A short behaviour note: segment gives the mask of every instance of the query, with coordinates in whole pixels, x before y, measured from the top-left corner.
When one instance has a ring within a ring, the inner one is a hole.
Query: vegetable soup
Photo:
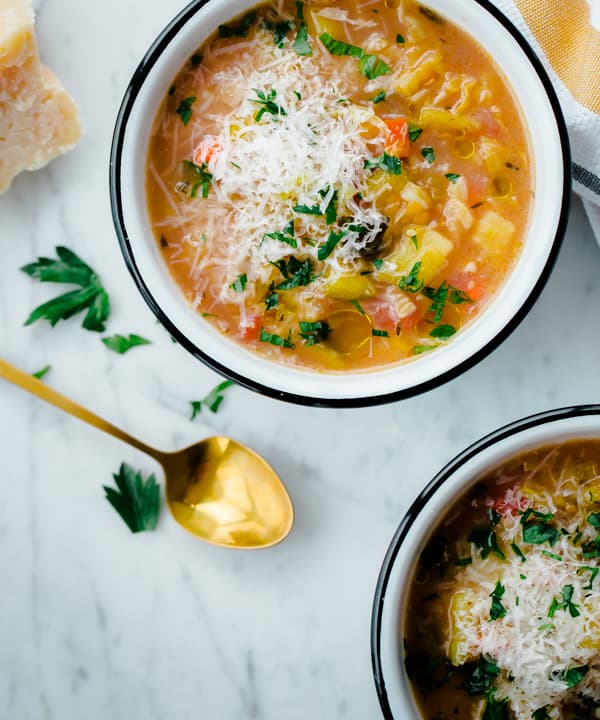
[[[543,447],[513,459],[489,474],[451,508],[420,557],[411,588],[405,631],[405,665],[424,718],[474,720],[589,720],[600,716],[600,483],[600,441],[588,440]]]
[[[375,0],[364,2],[280,1],[258,7],[219,29],[189,60],[167,90],[154,124],[148,152],[146,185],[151,224],[166,264],[190,305],[222,333],[273,360],[321,371],[360,370],[400,362],[440,347],[483,310],[510,273],[521,249],[532,204],[532,170],[526,130],[517,103],[499,69],[472,37],[425,6],[409,1]]]

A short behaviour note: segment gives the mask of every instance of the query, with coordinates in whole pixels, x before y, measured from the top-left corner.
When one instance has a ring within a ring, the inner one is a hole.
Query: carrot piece
[[[384,122],[387,128],[388,134],[388,147],[394,151],[394,153],[401,157],[408,156],[410,149],[410,143],[408,133],[408,123],[406,119],[401,117],[396,117],[392,118],[384,118]]]

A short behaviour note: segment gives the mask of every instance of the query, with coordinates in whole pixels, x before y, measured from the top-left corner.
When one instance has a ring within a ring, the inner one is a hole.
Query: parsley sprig
[[[152,344],[151,341],[141,336],[134,334],[129,334],[127,337],[116,333],[115,335],[103,338],[102,341],[107,348],[118,354],[124,354],[134,347]]]
[[[253,88],[253,91],[256,93],[257,99],[250,99],[250,102],[261,106],[255,116],[255,121],[260,122],[264,114],[269,114],[275,118],[276,120],[278,116],[286,116],[287,114],[286,110],[281,106],[275,102],[277,95],[277,91],[272,87],[267,93],[259,89]]]
[[[59,245],[56,249],[58,260],[39,256],[37,261],[20,268],[23,272],[40,281],[76,285],[80,288],[64,294],[50,300],[34,309],[25,323],[28,326],[40,319],[48,320],[53,327],[61,320],[66,320],[86,310],[86,314],[82,323],[83,328],[90,331],[103,332],[110,313],[110,305],[108,296],[101,283],[99,276],[73,252],[65,247]]]
[[[235,384],[231,381],[227,380],[220,383],[209,392],[204,399],[190,402],[192,409],[191,420],[193,421],[199,413],[201,413],[203,407],[205,407],[213,413],[217,413],[220,406],[224,399],[224,391]]]
[[[160,509],[160,489],[153,474],[149,475],[145,481],[140,472],[135,472],[129,465],[122,463],[117,474],[113,474],[117,489],[107,486],[103,486],[106,498],[128,526],[132,533],[155,529],[158,520]]]
[[[333,55],[338,56],[346,56],[353,57],[359,60],[359,70],[362,75],[371,80],[381,76],[392,73],[391,68],[382,60],[375,55],[366,53],[363,49],[358,47],[336,39],[328,33],[325,32],[320,34],[319,38],[328,51]]]

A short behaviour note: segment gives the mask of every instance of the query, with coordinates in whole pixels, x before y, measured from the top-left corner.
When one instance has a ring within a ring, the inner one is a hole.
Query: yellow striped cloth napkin
[[[544,64],[555,86],[568,126],[572,152],[574,189],[582,198],[593,229],[600,243],[600,0],[491,0],[508,17],[528,40]]]

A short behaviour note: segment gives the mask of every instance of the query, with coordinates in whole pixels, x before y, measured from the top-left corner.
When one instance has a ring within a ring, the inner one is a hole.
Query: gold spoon
[[[145,444],[57,392],[39,380],[0,359],[0,376],[43,400],[138,449],[154,458],[164,468],[167,503],[176,521],[189,532],[212,544],[237,549],[253,549],[269,547],[283,540],[291,530],[295,518],[291,500],[279,477],[263,458],[243,445],[223,436],[209,438],[177,452],[165,453]]]

